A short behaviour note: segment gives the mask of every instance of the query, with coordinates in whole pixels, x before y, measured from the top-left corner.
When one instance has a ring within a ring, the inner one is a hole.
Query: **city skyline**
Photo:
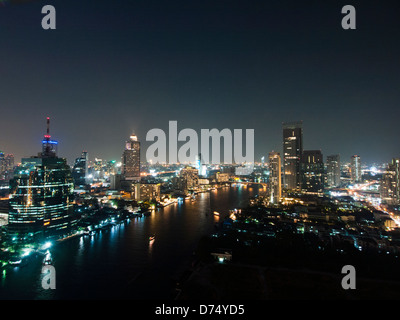
[[[108,147],[106,147],[100,154],[91,154],[89,145],[88,149],[83,149],[80,153],[76,155],[64,156],[61,151],[60,157],[66,159],[68,164],[72,167],[79,154],[85,153],[88,158],[88,162],[92,162],[96,159],[99,159],[107,161],[115,161],[123,163],[124,161],[124,146],[128,143],[125,137],[125,141],[120,141],[120,145],[119,156],[118,154],[113,157],[103,157],[100,155],[105,153]],[[343,157],[340,152],[335,153],[326,153],[323,148],[315,148],[322,152],[323,162],[326,166],[329,160],[329,157],[339,155],[342,160],[342,165],[351,165],[354,156],[361,158],[361,166],[387,165],[394,158],[399,158],[395,154],[392,158],[381,161],[365,161],[361,155],[352,154],[347,158]],[[26,154],[19,157],[19,156],[9,150],[0,150],[1,152],[8,156],[10,155],[14,157],[16,166],[25,158],[28,158],[37,153],[37,150],[32,152],[30,155]],[[261,154],[261,156],[254,159],[254,163],[261,163],[263,157],[267,158],[269,153],[276,152],[284,154],[284,150],[285,138],[281,148],[272,149],[265,155]],[[147,148],[151,143],[151,142],[141,140],[134,134],[130,134],[130,140],[133,136],[140,144],[144,144]],[[146,148],[144,152],[140,152],[140,160],[143,164],[146,163],[152,164],[146,160]],[[299,122],[294,121],[292,122],[282,122],[281,132],[284,125],[291,124],[301,123],[301,127],[303,127],[303,121]],[[35,146],[30,145],[25,149],[35,149]],[[178,148],[186,143],[184,142],[178,142]],[[299,155],[309,150],[303,148]],[[38,142],[43,144],[44,139],[39,139]],[[196,160],[189,163],[195,165],[196,165]],[[223,154],[220,162],[223,164]],[[56,141],[58,150],[59,146],[58,141]],[[48,122],[50,118],[46,117],[46,121]],[[302,137],[305,131],[302,130]],[[161,164],[168,164],[168,161]],[[220,131],[223,129],[218,129],[216,130]],[[221,142],[225,139],[221,138]]]
[[[110,4],[106,1],[82,2],[79,6],[55,0],[47,2],[57,8],[57,30],[44,31],[40,26],[42,0],[13,5],[13,0],[0,9],[1,33],[3,41],[1,56],[3,63],[1,86],[3,115],[0,120],[0,150],[14,154],[17,160],[35,153],[40,140],[42,119],[48,115],[53,121],[53,134],[60,140],[59,154],[71,163],[85,149],[92,158],[117,159],[126,136],[135,132],[147,150],[146,132],[154,128],[166,129],[170,120],[177,120],[180,128],[255,129],[255,160],[267,157],[271,150],[282,151],[281,122],[302,120],[304,125],[304,147],[311,150],[320,149],[324,155],[340,154],[343,162],[355,154],[360,155],[363,163],[386,163],[399,156],[397,138],[400,132],[397,124],[399,95],[396,85],[399,81],[399,45],[395,40],[400,33],[399,22],[396,14],[399,4],[391,1],[353,3],[357,11],[357,30],[342,30],[341,25],[343,3],[327,4],[320,1],[265,3],[258,1],[252,4],[236,1],[217,4],[205,1],[201,3],[122,2]]]
[[[0,111],[0,299],[37,300],[123,299],[138,303],[137,312],[151,315],[203,316],[250,315],[254,304],[237,304],[243,301],[261,300],[259,315],[269,311],[264,301],[320,300],[400,299],[400,128],[398,121],[400,114],[400,1],[390,0],[323,1],[207,0],[91,0],[0,0]],[[226,304],[201,304],[203,300],[230,302]]]

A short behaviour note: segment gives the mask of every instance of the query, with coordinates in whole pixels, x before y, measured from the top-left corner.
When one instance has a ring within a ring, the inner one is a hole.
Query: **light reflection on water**
[[[59,243],[50,249],[56,271],[56,290],[42,290],[41,257],[33,257],[30,263],[25,267],[8,270],[6,276],[2,277],[0,299],[65,299],[138,298],[145,299],[170,298],[176,278],[190,262],[191,255],[201,237],[215,231],[215,224],[228,215],[228,210],[246,205],[249,196],[256,194],[257,188],[230,187],[205,193],[198,194],[195,201],[186,200],[182,203],[176,203],[166,207],[157,209],[148,216],[129,220],[97,233],[92,236],[84,236]],[[150,235],[155,235],[154,242],[149,242]],[[214,215],[212,211],[219,211],[220,217]]]

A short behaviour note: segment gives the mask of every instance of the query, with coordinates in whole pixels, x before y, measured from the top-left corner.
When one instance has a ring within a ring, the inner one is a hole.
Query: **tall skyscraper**
[[[380,194],[382,202],[383,203],[391,205],[400,205],[400,158],[394,158],[390,164],[388,165],[386,170],[382,176],[380,188]]]
[[[5,180],[5,177],[6,165],[4,153],[1,150],[0,153],[0,180]]]
[[[123,153],[122,166],[123,166],[122,171],[125,180],[140,181],[140,143],[136,135],[131,135],[129,140],[125,143],[125,149]]]
[[[340,155],[331,155],[327,156],[327,186],[330,187],[339,187],[340,185],[340,178],[341,174],[340,165]]]
[[[353,155],[351,159],[350,172],[351,182],[354,183],[361,182],[362,180],[361,165],[361,161],[360,156],[356,155]]]
[[[74,180],[75,188],[76,189],[81,188],[79,189],[84,189],[87,183],[88,167],[88,153],[85,151],[83,151],[80,157],[75,160],[75,163],[72,170],[72,176]]]
[[[323,156],[320,150],[304,150],[302,156],[301,166],[302,178],[302,190],[306,192],[319,193],[323,192],[324,188],[324,180],[325,178],[324,173],[324,169]]]
[[[283,123],[283,148],[284,188],[290,190],[299,189],[301,177],[300,172],[300,165],[301,157],[303,150],[303,142],[302,121],[297,122],[291,122]]]
[[[270,202],[274,203],[274,204],[278,203],[282,195],[281,174],[281,157],[279,153],[274,151],[269,153],[269,184],[270,198]]]
[[[14,155],[10,154],[6,154],[6,156],[1,150],[0,152],[0,181],[2,180],[8,183],[8,181],[12,178],[14,167]]]
[[[46,238],[67,233],[73,229],[77,222],[73,212],[73,192],[74,186],[70,168],[67,164],[65,159],[56,157],[56,148],[57,142],[50,139],[49,128],[49,119],[47,119],[47,133],[42,142],[42,152],[37,156],[22,159],[21,165],[16,168],[14,177],[10,182],[9,218],[8,229],[10,235],[14,238],[23,239]]]

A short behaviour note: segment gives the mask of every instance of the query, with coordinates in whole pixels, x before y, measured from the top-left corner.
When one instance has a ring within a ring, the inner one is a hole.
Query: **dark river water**
[[[174,285],[179,275],[187,268],[191,261],[192,254],[202,236],[215,232],[215,225],[228,214],[230,209],[245,207],[250,196],[256,195],[258,191],[257,187],[236,186],[223,188],[206,193],[198,194],[196,200],[188,200],[159,209],[145,217],[132,219],[90,236],[78,237],[56,243],[50,249],[56,273],[56,289],[42,289],[43,274],[41,272],[43,257],[38,255],[30,258],[29,264],[21,267],[8,268],[1,276],[0,299],[171,299],[175,296]],[[221,214],[220,219],[211,213],[216,210]],[[155,235],[155,241],[149,242],[149,235]]]

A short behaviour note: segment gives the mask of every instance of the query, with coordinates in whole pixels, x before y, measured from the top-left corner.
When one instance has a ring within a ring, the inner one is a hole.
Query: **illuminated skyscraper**
[[[74,166],[72,170],[72,176],[74,180],[75,188],[75,189],[79,188],[84,189],[87,183],[88,167],[88,154],[85,150],[80,157],[75,160],[75,162]]]
[[[196,156],[196,168],[198,169],[198,173],[200,177],[202,174],[202,161],[201,154],[200,154]]]
[[[324,169],[323,156],[320,150],[304,150],[302,156],[301,165],[302,179],[302,190],[306,192],[315,193],[319,193],[323,192],[324,188]]]
[[[270,152],[269,155],[269,183],[270,197],[270,201],[275,204],[278,203],[282,195],[281,174],[281,158],[279,153],[277,152]]]
[[[4,181],[7,182],[12,178],[14,166],[14,155],[10,154],[5,155],[1,150],[0,152],[0,181]]]
[[[181,170],[178,179],[178,189],[184,193],[187,194],[193,191],[198,187],[199,183],[199,176],[198,171],[197,169],[190,166],[187,166]]]
[[[70,169],[66,162],[66,159],[58,158],[56,154],[56,150],[57,142],[50,139],[49,130],[49,119],[47,119],[47,132],[42,143],[42,153],[35,157],[27,158],[22,159],[21,165],[17,167],[14,174],[14,178],[10,182],[10,205],[8,230],[10,235],[20,239],[58,236],[70,232],[77,223],[73,213],[73,191],[74,187]]]
[[[131,135],[129,140],[126,141],[125,148],[123,155],[122,164],[123,165],[122,172],[125,180],[140,181],[140,143],[136,135]]]
[[[382,176],[380,188],[380,194],[382,203],[393,205],[400,205],[400,159],[395,157],[388,166],[386,170]]]
[[[356,155],[353,155],[351,159],[350,172],[351,182],[354,183],[360,182],[362,181],[361,164],[360,156]]]
[[[300,182],[301,178],[300,171],[300,165],[301,157],[303,150],[303,142],[302,121],[297,122],[293,122],[283,123],[283,148],[284,188],[293,190],[300,188]]]
[[[338,155],[329,155],[331,156],[327,156],[327,186],[330,187],[339,187],[340,185],[340,177],[341,173],[340,168],[340,156]]]

